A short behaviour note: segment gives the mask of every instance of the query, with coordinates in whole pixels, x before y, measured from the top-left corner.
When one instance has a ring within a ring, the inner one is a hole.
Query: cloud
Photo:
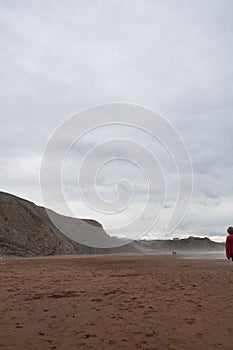
[[[103,1],[97,4],[92,1],[49,2],[45,1],[4,1],[0,2],[1,53],[0,79],[1,121],[2,127],[0,133],[1,181],[2,190],[12,192],[40,203],[39,175],[40,161],[46,143],[56,127],[74,112],[95,104],[112,101],[123,101],[144,105],[158,111],[172,122],[182,136],[190,152],[194,169],[194,194],[189,214],[181,229],[183,234],[194,231],[199,233],[225,235],[224,229],[232,220],[231,212],[233,187],[232,182],[232,154],[233,106],[232,99],[233,89],[232,4],[231,0],[215,1],[211,0],[188,3],[184,1],[123,1]],[[174,170],[161,150],[161,161],[167,170],[171,196],[177,185]],[[80,154],[84,153],[104,135],[99,131],[91,140],[87,137],[80,146]],[[140,140],[151,146],[152,141],[142,136]],[[107,130],[110,137],[117,133],[113,130]],[[107,155],[107,151],[100,156],[104,159]],[[159,154],[159,147],[155,146],[154,150]],[[117,151],[111,148],[108,153]],[[141,184],[136,184],[143,191]]]

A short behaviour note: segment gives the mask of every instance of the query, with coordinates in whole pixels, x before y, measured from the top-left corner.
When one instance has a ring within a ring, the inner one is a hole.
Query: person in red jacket
[[[229,260],[231,258],[233,262],[233,227],[229,227],[227,230],[227,231],[229,235],[227,236],[226,243],[226,255]]]

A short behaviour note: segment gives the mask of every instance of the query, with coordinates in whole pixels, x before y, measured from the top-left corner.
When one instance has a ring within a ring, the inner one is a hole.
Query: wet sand
[[[118,349],[132,350],[140,349],[201,350],[216,349],[233,350],[233,297],[232,293],[233,281],[233,263],[226,260],[211,260],[183,259],[178,256],[132,255],[107,255],[105,256],[87,256],[22,259],[1,259],[0,264],[0,349],[35,350],[59,349],[64,350],[91,349],[95,350]]]

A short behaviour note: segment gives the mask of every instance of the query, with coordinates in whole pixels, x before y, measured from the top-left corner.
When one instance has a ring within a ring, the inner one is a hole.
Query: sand
[[[100,256],[86,256],[22,259],[1,259],[0,264],[0,348],[5,350],[12,349],[22,350],[35,349],[60,349],[64,350],[91,349],[99,350],[110,349],[139,349],[150,350],[154,349],[200,350],[217,349],[232,350],[233,346],[233,263],[226,260],[204,260],[184,259],[177,256],[133,255],[104,255]]]

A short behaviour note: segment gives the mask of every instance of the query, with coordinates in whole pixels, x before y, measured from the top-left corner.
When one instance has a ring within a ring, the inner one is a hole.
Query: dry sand
[[[1,280],[0,291],[0,348],[5,350],[12,349],[33,350],[60,349],[64,350],[89,349],[101,350],[108,349],[145,349],[172,349],[183,350],[233,349],[233,263],[223,260],[198,260],[182,259],[177,256],[135,255],[108,255],[104,256],[89,256],[1,260],[0,265],[0,276]]]

